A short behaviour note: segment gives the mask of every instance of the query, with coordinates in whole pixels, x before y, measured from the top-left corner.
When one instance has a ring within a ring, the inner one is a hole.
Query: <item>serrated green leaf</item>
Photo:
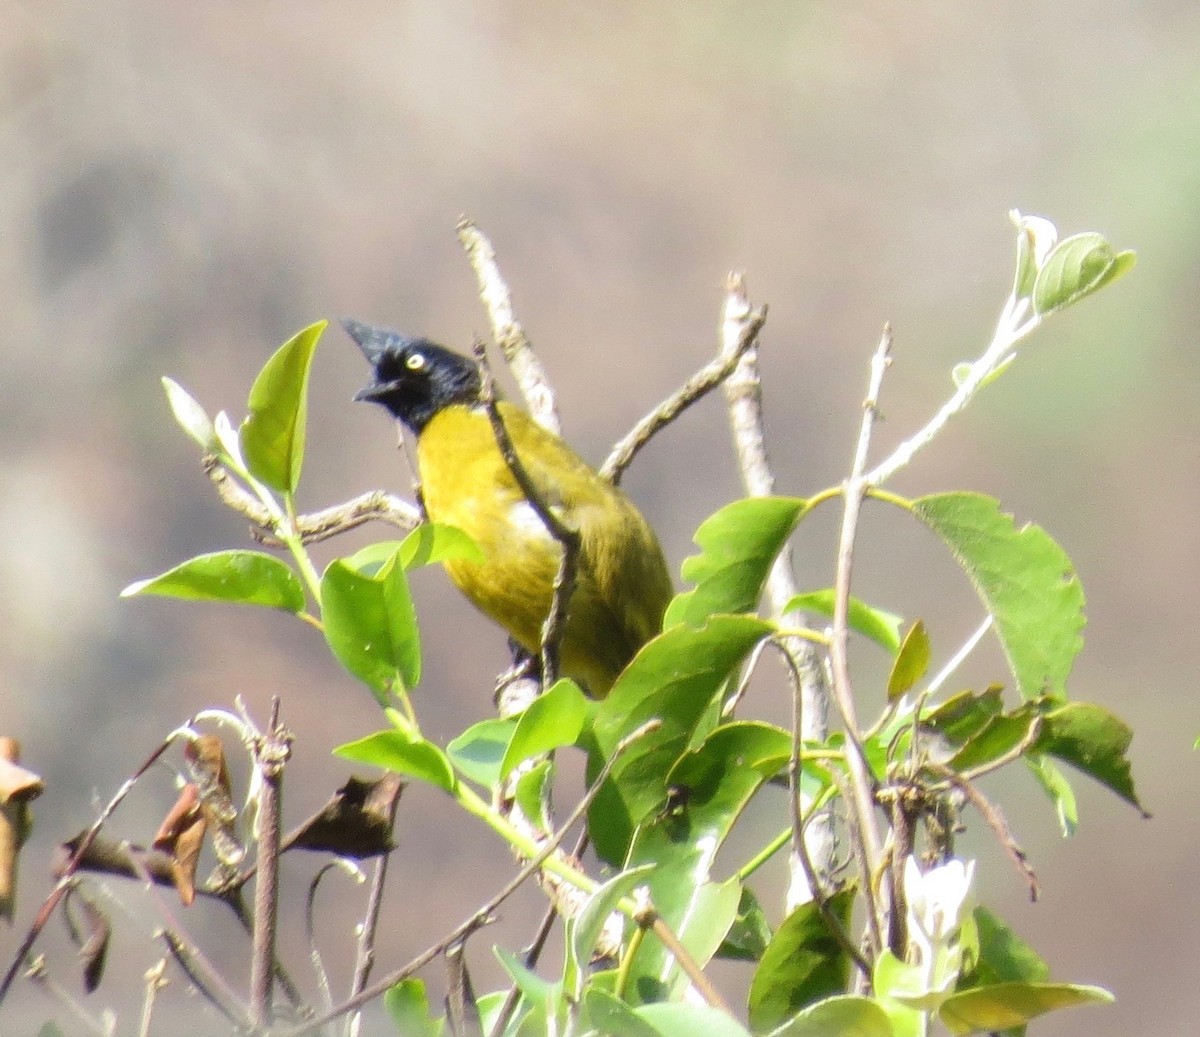
[[[850,962],[842,946],[830,931],[816,904],[811,902],[796,908],[779,927],[763,955],[751,981],[748,1006],[750,1025],[756,1033],[776,1028],[813,1003],[844,991],[849,977]],[[854,898],[853,891],[843,890],[829,899],[828,907],[844,926],[848,926]]]
[[[280,493],[293,494],[299,482],[303,463],[307,410],[308,377],[313,355],[327,322],[321,320],[297,333],[275,352],[263,367],[252,386],[248,401],[248,416],[241,426],[239,440],[244,458],[251,474]]]
[[[1030,523],[1017,530],[1011,515],[1001,512],[996,499],[973,493],[949,493],[923,497],[913,502],[913,513],[942,539],[965,572],[995,620],[996,630],[1022,696],[1029,699],[1047,695],[1060,700],[1066,697],[1066,681],[1082,642],[1084,593],[1068,556],[1043,529]]]
[[[456,784],[452,766],[445,754],[439,747],[418,735],[398,729],[389,729],[376,732],[338,747],[334,751],[335,755],[357,762],[375,766],[420,779],[451,792]]]
[[[1041,732],[1033,748],[1071,765],[1099,782],[1145,814],[1134,789],[1130,763],[1126,755],[1133,736],[1132,729],[1117,717],[1097,705],[1080,702],[1070,702],[1044,715]]]
[[[1050,760],[1039,754],[1024,756],[1025,762],[1035,779],[1054,805],[1060,828],[1064,838],[1073,835],[1078,825],[1078,812],[1075,794],[1071,785],[1060,769]]]
[[[1129,271],[1137,258],[1131,250],[1117,253],[1103,236],[1093,231],[1072,236],[1060,242],[1053,248],[1038,272],[1032,294],[1035,312],[1044,315],[1066,307],[1093,293]]]
[[[652,719],[660,721],[657,730],[644,735],[622,754],[592,804],[588,821],[598,855],[613,865],[622,864],[635,826],[661,805],[664,793],[663,779],[687,746],[714,698],[754,645],[772,630],[772,625],[749,616],[713,616],[702,629],[678,624],[644,645],[595,711],[589,755],[589,773],[593,778],[620,741]]]
[[[890,702],[896,701],[916,684],[928,670],[931,658],[931,647],[929,638],[923,621],[917,620],[905,636],[892,667],[887,684],[887,697]]]
[[[162,381],[169,405],[175,419],[183,431],[207,453],[217,453],[220,448],[214,425],[202,406],[180,385],[168,377],[163,377]]]
[[[451,741],[447,746],[447,753],[458,769],[473,781],[490,789],[496,788],[500,780],[500,765],[516,727],[516,722],[510,719],[490,718],[473,725]]]
[[[898,651],[901,643],[900,632],[903,617],[875,608],[852,596],[849,602],[847,621],[850,628],[880,645],[893,654]],[[795,611],[832,617],[834,610],[834,592],[832,588],[800,593],[792,598],[784,610],[785,614]]]
[[[520,763],[530,758],[561,747],[575,744],[596,704],[584,694],[572,680],[562,679],[533,701],[517,720],[516,727],[500,767],[499,777],[503,779]]]
[[[321,582],[322,619],[325,637],[334,655],[350,673],[368,685],[382,704],[387,704],[388,696],[399,687],[409,690],[419,682],[421,669],[420,642],[415,612],[404,569],[393,560],[387,563],[373,576],[363,575],[341,560],[336,560],[327,567]]]
[[[954,1033],[963,1034],[972,1032],[1005,1030],[1020,1026],[1049,1011],[1078,1005],[1111,1003],[1114,999],[1109,992],[1100,987],[1073,984],[1009,982],[974,988],[951,995],[942,1006],[938,1017]]]
[[[385,1009],[398,1034],[408,1037],[440,1037],[444,1029],[445,1021],[442,1017],[437,1019],[431,1017],[428,998],[423,980],[409,978],[399,982],[386,992],[383,999]]]
[[[816,1003],[805,1009],[770,1033],[766,1037],[894,1037],[894,1031],[888,1015],[880,1005],[868,998],[849,995],[837,995]]]
[[[155,577],[134,582],[121,591],[121,597],[155,595],[190,600],[215,601],[275,608],[296,614],[304,610],[306,603],[303,587],[297,575],[288,565],[273,556],[254,551],[237,550],[218,552],[197,556]]]
[[[668,607],[663,629],[678,623],[701,625],[710,615],[756,612],[763,586],[776,557],[809,506],[805,499],[784,497],[755,497],[736,501],[722,508],[703,522],[695,534],[694,541],[701,549],[701,553],[685,559],[681,569],[684,580],[695,583],[694,589],[677,596]]]

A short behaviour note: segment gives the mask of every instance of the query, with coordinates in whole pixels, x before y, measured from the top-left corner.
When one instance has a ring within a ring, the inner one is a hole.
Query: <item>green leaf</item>
[[[576,743],[590,714],[595,707],[595,702],[584,695],[575,683],[568,679],[562,679],[533,701],[517,720],[516,729],[501,763],[499,777],[506,778],[515,766],[532,757],[553,751],[558,748]]]
[[[170,408],[180,428],[207,453],[217,453],[220,449],[213,423],[201,405],[184,389],[178,383],[167,377],[163,377],[162,381]]]
[[[1032,295],[1035,312],[1044,315],[1066,307],[1097,291],[1126,273],[1133,267],[1136,257],[1133,251],[1116,252],[1108,241],[1099,233],[1087,232],[1064,239],[1053,248],[1038,272]]]
[[[1114,715],[1092,703],[1070,702],[1044,715],[1042,730],[1033,748],[1073,766],[1102,784],[1145,814],[1135,792],[1130,763],[1126,755],[1133,735],[1130,727]]]
[[[544,831],[551,831],[554,827],[554,820],[547,813],[548,797],[545,791],[547,783],[553,772],[553,763],[548,759],[541,762],[518,779],[514,795],[515,800],[524,815]]]
[[[960,989],[1016,981],[1035,983],[1046,982],[1049,978],[1049,968],[1043,959],[999,918],[983,907],[976,907],[973,914],[977,932],[977,953],[975,963],[969,974],[961,982]]]
[[[736,917],[724,941],[717,951],[715,957],[730,960],[757,962],[761,957],[773,935],[765,913],[752,889],[747,886],[743,887]]]
[[[616,1035],[623,1037],[660,1037],[660,1031],[649,1023],[641,1019],[632,1008],[604,989],[591,985],[584,991],[583,999],[588,1025],[605,1037]]]
[[[734,614],[755,612],[767,577],[775,559],[808,507],[807,501],[799,498],[777,497],[755,497],[736,501],[722,508],[699,526],[694,538],[702,553],[685,559],[682,568],[683,579],[697,584],[694,589],[677,596],[668,607],[663,629],[680,622],[699,626],[711,615],[719,613]]]
[[[360,763],[376,766],[425,781],[447,791],[453,791],[456,781],[449,759],[439,747],[418,735],[400,729],[389,729],[376,732],[338,747],[334,751],[335,755]]]
[[[274,608],[297,614],[304,610],[306,603],[303,587],[297,575],[288,565],[273,556],[254,551],[234,550],[197,556],[155,577],[134,582],[121,591],[121,597],[156,595],[190,600],[217,601]]]
[[[688,745],[714,697],[755,644],[772,630],[771,624],[748,616],[714,616],[700,629],[682,625],[669,629],[643,647],[596,709],[589,752],[589,773],[594,779],[604,759],[611,755],[621,740],[654,718],[660,726],[633,743],[615,764],[589,811],[589,825],[599,857],[614,865],[622,864],[635,826],[663,805],[665,776]]]
[[[852,596],[848,606],[848,624],[851,629],[874,641],[894,655],[899,650],[901,641],[900,632],[902,617],[880,609],[875,608]],[[835,595],[832,587],[801,593],[792,598],[784,610],[787,614],[794,611],[819,614],[831,618],[834,612]]]
[[[699,745],[683,754],[665,777],[665,786],[674,792],[674,799],[638,826],[628,857],[628,865],[654,864],[649,884],[651,899],[657,910],[702,965],[726,943],[746,897],[738,883],[714,884],[711,880],[715,859],[746,806],[765,785],[787,768],[791,750],[791,732],[761,722],[733,722],[719,727]],[[687,982],[661,943],[647,940],[629,969],[629,977],[639,1000],[668,999],[680,993]],[[821,787],[805,770],[801,786],[802,798],[808,803]],[[660,801],[664,781],[659,782]]]
[[[782,1025],[769,1033],[766,1037],[893,1037],[894,1031],[888,1015],[880,1005],[868,998],[848,995],[837,995],[818,1002],[800,1012]]]
[[[816,904],[811,902],[798,907],[784,920],[764,953],[751,981],[748,1009],[751,1028],[756,1032],[771,1030],[790,1020],[800,1010],[820,1000],[844,991],[849,977],[850,962],[840,943],[830,931]],[[829,899],[828,907],[844,927],[848,926],[854,898],[853,891],[844,889]]]
[[[579,914],[566,923],[566,939],[568,952],[568,971],[571,975],[564,982],[564,987],[573,991],[573,996],[577,999],[582,996],[588,977],[588,966],[607,922],[621,900],[639,886],[645,885],[654,865],[643,865],[620,873],[607,881],[588,898]]]
[[[944,1003],[939,1014],[941,1020],[952,1032],[961,1034],[976,1031],[999,1031],[1021,1026],[1040,1015],[1052,1010],[1081,1005],[1111,1003],[1115,998],[1101,987],[1070,984],[1010,982],[974,988],[954,994]]]
[[[750,1037],[750,1033],[726,1012],[706,1005],[678,1003],[658,1003],[644,1005],[636,1010],[637,1017],[652,1026],[661,1037],[679,1037],[686,1034],[690,1037]]]
[[[406,570],[458,558],[479,562],[483,561],[482,552],[472,539],[455,526],[425,522],[416,527],[402,540],[382,541],[366,546],[344,561],[350,567],[366,575],[373,575],[391,558],[398,555],[400,565]]]
[[[470,779],[490,789],[494,789],[501,780],[501,764],[516,726],[515,720],[510,719],[490,718],[473,725],[451,741],[447,746],[447,753],[457,768]]]
[[[248,416],[242,424],[239,439],[243,456],[252,475],[280,493],[292,494],[299,483],[303,462],[307,408],[308,377],[313,353],[328,322],[320,321],[300,331],[276,351],[263,367],[252,386],[248,402]]]
[[[1012,712],[994,716],[976,733],[969,738],[948,762],[948,766],[960,772],[992,763],[1014,750],[1027,737],[1040,712],[1034,703],[1028,703]]]
[[[955,695],[924,716],[924,723],[939,733],[953,745],[962,745],[977,734],[997,715],[1003,711],[1002,690],[999,686],[992,686],[981,693],[965,691]]]
[[[327,568],[321,580],[322,618],[325,636],[332,652],[349,672],[372,688],[381,703],[386,704],[388,695],[399,686],[405,689],[413,688],[420,679],[421,666],[420,645],[416,616],[404,569],[394,561],[389,562],[373,576],[365,576],[341,560],[334,560]]]
[[[975,493],[949,493],[923,497],[913,502],[913,513],[944,541],[995,618],[996,629],[1021,695],[1027,699],[1047,695],[1057,699],[1065,698],[1067,677],[1082,643],[1084,593],[1068,557],[1046,532],[1032,523],[1016,530],[1011,516],[1000,511],[997,500]]]
[[[931,644],[923,621],[918,619],[906,634],[892,667],[887,686],[887,695],[889,702],[894,702],[912,688],[927,672],[931,658]]]
[[[1075,795],[1072,787],[1062,772],[1052,761],[1041,755],[1026,755],[1024,759],[1032,774],[1055,806],[1061,832],[1065,838],[1074,833],[1078,825],[1078,813]]]
[[[440,1037],[444,1029],[445,1019],[433,1019],[430,1013],[428,998],[423,980],[409,978],[399,982],[386,992],[383,999],[385,1008],[392,1023],[401,1037]]]

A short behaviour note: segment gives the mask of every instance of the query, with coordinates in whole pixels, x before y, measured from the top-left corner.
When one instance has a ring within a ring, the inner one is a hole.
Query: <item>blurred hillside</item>
[[[949,392],[949,368],[983,346],[1010,282],[1013,207],[1051,217],[1064,233],[1096,228],[1140,255],[1132,276],[1041,330],[1014,368],[897,483],[901,492],[978,488],[1046,527],[1075,559],[1088,594],[1090,627],[1072,689],[1133,723],[1135,775],[1153,822],[1081,784],[1082,832],[1065,843],[1029,781],[995,787],[1042,880],[1044,901],[1030,908],[1018,880],[998,858],[982,865],[982,896],[1043,953],[1058,977],[1107,985],[1118,1005],[1049,1017],[1039,1036],[1185,1032],[1196,1015],[1200,912],[1192,892],[1198,813],[1187,790],[1198,768],[1193,589],[1199,572],[1200,267],[1200,13],[1189,3],[1035,4],[643,2],[588,6],[505,2],[248,4],[170,0],[9,0],[0,10],[0,732],[22,738],[28,764],[46,776],[15,929],[0,936],[4,962],[47,888],[44,865],[55,842],[78,831],[164,733],[198,709],[243,695],[261,718],[276,693],[299,740],[286,809],[299,819],[349,773],[327,750],[377,723],[372,697],[337,670],[312,632],[281,616],[158,601],[118,601],[121,587],[196,553],[245,544],[245,524],[219,505],[163,401],[159,376],[170,374],[207,406],[239,417],[252,377],[277,344],[316,319],[351,315],[463,346],[488,326],[453,227],[465,211],[494,239],[523,322],[557,384],[569,439],[591,460],[714,351],[721,281],[729,267],[746,269],[753,300],[771,304],[763,355],[771,444],[781,491],[805,495],[840,479],[850,459],[869,356],[885,319],[897,332],[878,455],[918,425]],[[502,848],[428,792],[405,798],[383,968],[405,960],[445,930],[511,871]],[[377,486],[404,491],[410,482],[381,413],[349,402],[366,373],[359,353],[333,328],[316,356],[303,503],[315,509]],[[701,518],[739,493],[721,407],[713,400],[688,415],[649,449],[626,480],[678,565]],[[435,738],[489,713],[491,677],[506,662],[502,639],[432,571],[416,587],[429,647],[420,707]],[[968,587],[928,537],[872,514],[858,571],[861,596],[925,617],[942,660],[979,621]],[[542,907],[532,894],[472,946],[483,988],[496,979],[487,943],[521,941]],[[121,914],[123,969],[140,978],[155,916]],[[797,544],[804,584],[829,583],[832,542],[817,528]],[[126,827],[164,807],[147,792],[118,817],[117,831],[149,840]],[[46,1006],[27,988],[10,1009],[30,1033]],[[195,912],[195,931],[229,935],[227,920]],[[982,683],[1000,674],[998,654],[968,676]],[[330,931],[349,941],[349,919],[331,916]],[[998,857],[983,836],[970,849]]]

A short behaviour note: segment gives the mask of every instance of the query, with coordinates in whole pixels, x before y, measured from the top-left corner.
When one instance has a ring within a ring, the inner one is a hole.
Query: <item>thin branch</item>
[[[55,887],[43,903],[15,955],[13,961],[0,984],[0,1004],[2,1004],[23,963],[37,939],[70,886],[80,861],[84,858],[99,832],[140,778],[156,763],[172,744],[171,739],[163,741],[120,787],[100,814],[80,840],[72,856],[65,866]]]
[[[295,516],[297,531],[305,543],[322,541],[371,521],[383,521],[407,533],[420,524],[421,516],[417,507],[391,494],[381,491],[371,491],[341,504],[306,515]],[[215,455],[206,455],[201,462],[221,501],[232,510],[244,516],[253,526],[255,538],[263,542],[278,543],[274,535],[276,519],[260,501],[233,478]]]
[[[153,1012],[158,995],[169,983],[165,976],[167,960],[161,957],[158,962],[145,973],[143,979],[145,986],[145,991],[138,1031],[138,1037],[150,1037]]]
[[[758,366],[758,333],[765,318],[765,308],[752,309],[743,275],[731,271],[727,278],[719,335],[722,358],[738,358],[724,385],[732,435],[744,487],[750,496],[769,496],[774,493],[775,481],[766,449],[761,382]],[[799,673],[803,738],[821,742],[827,735],[828,690],[821,655],[801,638],[787,637],[781,643]],[[782,548],[767,579],[766,594],[772,614],[787,626],[804,626],[803,616],[784,612],[797,593],[791,545]],[[811,856],[826,870],[833,865],[834,846],[831,820],[827,813],[810,824],[808,837]]]
[[[521,956],[522,965],[527,969],[534,969],[559,913],[556,905],[551,903],[545,912],[532,940]],[[489,1037],[501,1037],[519,1002],[521,995],[521,989],[515,983],[510,988],[496,1017]],[[578,860],[586,850],[589,840],[588,834],[585,828],[571,853],[572,857]]]
[[[261,778],[257,824],[257,847],[258,869],[255,883],[254,918],[250,980],[250,1015],[255,1026],[264,1030],[271,1022],[276,937],[278,929],[278,883],[281,828],[281,790],[283,771],[290,756],[291,734],[279,725],[280,700],[275,696],[266,735],[254,746],[254,764]]]
[[[509,289],[499,269],[491,242],[471,219],[463,217],[457,227],[457,234],[478,280],[481,299],[488,313],[495,341],[499,346],[535,421],[556,434],[562,432],[554,397],[545,371],[533,351],[524,330],[515,317]]]
[[[539,872],[543,865],[559,848],[570,829],[584,816],[616,762],[627,748],[640,738],[658,728],[661,722],[655,719],[643,725],[620,742],[567,820],[505,886],[450,933],[424,951],[402,968],[389,974],[324,1014],[284,1033],[281,1037],[296,1037],[313,1032],[329,1022],[363,1006],[444,953],[447,949],[490,921],[498,907],[511,896],[527,881]]]
[[[575,588],[581,542],[579,531],[568,526],[551,508],[530,476],[517,452],[498,409],[490,369],[483,344],[476,342],[475,355],[482,373],[481,400],[488,414],[497,444],[507,467],[524,496],[548,532],[559,544],[562,550],[553,587],[552,602],[541,632],[542,685],[547,688],[558,676],[559,651],[564,633],[570,600]]]
[[[973,782],[945,765],[931,761],[926,763],[926,767],[960,790],[990,828],[1007,855],[1024,879],[1028,887],[1031,901],[1037,901],[1039,894],[1039,886],[1036,874],[1028,861],[1028,857],[1015,840],[1000,809],[989,801]]]
[[[169,952],[188,980],[204,998],[209,1003],[240,1031],[244,1032],[250,1030],[250,1024],[247,1016],[238,1003],[235,995],[228,1004],[222,995],[218,995],[209,984],[213,975],[198,968],[193,953],[177,935],[169,930],[164,930],[160,933]],[[222,987],[229,996],[233,994],[222,983]]]
[[[649,442],[652,437],[677,418],[683,411],[701,399],[732,376],[744,356],[756,345],[759,333],[766,322],[767,311],[765,306],[749,312],[730,348],[722,350],[720,354],[693,375],[677,390],[642,419],[613,448],[598,473],[616,485],[639,451]]]
[[[365,987],[375,962],[375,943],[382,907],[390,854],[382,854],[375,863],[365,916],[358,943],[355,971],[351,987],[351,994],[357,993]],[[389,789],[390,794],[385,806],[389,832],[393,831],[403,785],[398,780]]]
[[[884,375],[889,364],[892,339],[890,326],[886,325],[872,360],[868,393],[863,405],[863,416],[850,475],[844,489],[844,508],[837,556],[831,661],[833,672],[832,695],[853,751],[847,754],[851,791],[851,806],[867,872],[862,876],[863,894],[867,904],[867,920],[873,951],[882,948],[882,914],[870,879],[880,859],[881,848],[874,810],[874,782],[862,743],[856,714],[848,663],[848,616],[854,546],[861,507],[867,484],[864,475]]]
[[[1010,295],[999,319],[991,342],[983,354],[970,365],[955,392],[922,429],[899,445],[893,453],[864,477],[868,486],[880,485],[909,463],[918,451],[934,439],[949,420],[964,409],[993,374],[1012,359],[1017,342],[1031,333],[1041,323],[1042,317],[1038,315],[1027,316],[1028,300],[1017,301]]]

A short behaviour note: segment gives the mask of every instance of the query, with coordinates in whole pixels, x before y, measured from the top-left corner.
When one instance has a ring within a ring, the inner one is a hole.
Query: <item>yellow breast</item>
[[[510,404],[501,403],[501,415],[521,462],[545,501],[582,535],[578,578],[559,655],[562,671],[586,686],[593,695],[602,696],[639,647],[659,630],[672,585],[658,542],[642,515],[622,492],[598,476],[566,443]],[[501,625],[528,651],[537,654],[561,551],[517,485],[501,456],[487,415],[479,409],[455,404],[437,413],[418,439],[417,456],[426,510],[432,521],[458,526],[478,543],[485,558],[481,564],[457,560],[445,565],[453,581],[476,606]]]

